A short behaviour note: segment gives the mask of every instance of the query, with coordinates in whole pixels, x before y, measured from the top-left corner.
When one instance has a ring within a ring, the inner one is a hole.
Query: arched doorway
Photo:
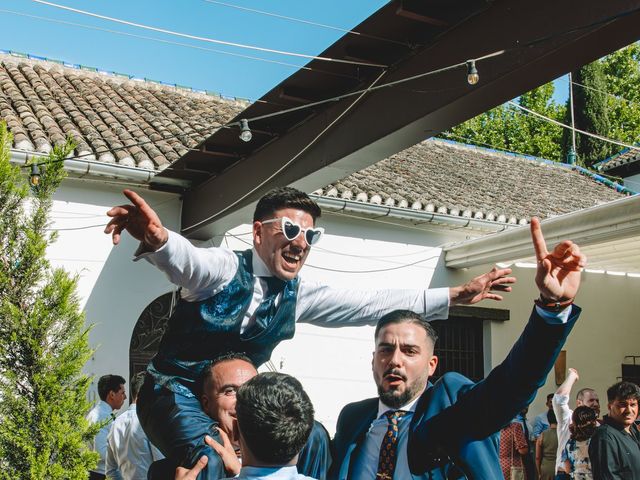
[[[138,372],[146,370],[148,364],[157,352],[160,341],[167,326],[168,319],[174,307],[177,296],[177,292],[169,292],[157,298],[148,305],[143,311],[138,319],[133,331],[130,344],[129,355],[129,378],[133,378]]]

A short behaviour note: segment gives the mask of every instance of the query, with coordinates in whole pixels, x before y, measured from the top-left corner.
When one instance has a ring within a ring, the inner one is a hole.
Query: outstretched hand
[[[158,216],[152,208],[147,204],[143,198],[131,190],[126,189],[122,192],[133,204],[116,206],[110,209],[107,214],[111,219],[105,228],[104,233],[112,235],[113,244],[116,245],[120,242],[122,232],[125,230],[134,238],[144,243],[149,250],[154,251],[161,247],[168,240],[168,233],[162,224]]]
[[[502,269],[495,267],[489,272],[474,278],[463,285],[449,289],[450,295],[450,305],[456,305],[465,304],[469,305],[474,304],[486,299],[501,301],[504,298],[499,294],[494,292],[509,292],[512,290],[510,284],[514,284],[517,278],[507,276],[513,271],[509,268]]]
[[[566,302],[574,299],[579,288],[581,272],[586,265],[586,256],[580,252],[579,246],[568,240],[559,243],[552,251],[548,252],[539,221],[535,216],[531,221],[531,234],[537,262],[537,268],[535,280],[543,300],[550,302]]]
[[[222,459],[226,473],[230,476],[235,476],[239,474],[241,467],[240,461],[237,456],[231,441],[225,431],[218,427],[216,427],[221,437],[222,443],[219,443],[210,436],[205,436],[205,443],[214,449]]]

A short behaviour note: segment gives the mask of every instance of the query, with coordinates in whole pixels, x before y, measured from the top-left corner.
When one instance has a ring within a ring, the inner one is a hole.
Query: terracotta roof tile
[[[221,98],[151,82],[139,81],[89,70],[66,67],[52,62],[20,58],[0,53],[0,117],[5,120],[14,137],[14,149],[47,153],[54,145],[63,144],[69,136],[77,143],[75,154],[100,161],[152,169],[162,169],[176,160],[247,106],[247,102]]]
[[[532,158],[500,153],[494,151],[434,139],[419,144],[363,170],[352,174],[316,192],[324,196],[465,217],[482,218],[507,223],[526,223],[532,216],[551,217],[621,198],[623,194],[559,164]]]

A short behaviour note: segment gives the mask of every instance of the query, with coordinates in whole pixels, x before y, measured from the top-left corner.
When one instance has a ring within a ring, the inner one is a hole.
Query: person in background
[[[552,411],[552,404],[553,394],[547,394],[545,406],[547,407],[547,412],[544,412],[534,417],[532,428],[532,435],[535,441],[542,433],[542,432],[549,428],[548,417],[547,415],[548,411]]]
[[[518,417],[516,417],[511,423],[500,431],[499,449],[500,463],[505,480],[515,480],[512,471],[522,480],[536,480],[526,476],[522,456],[528,454],[529,450],[528,441]]]
[[[554,480],[556,473],[556,455],[558,443],[557,430],[557,422],[553,410],[549,410],[547,414],[547,419],[549,426],[536,440],[536,466],[539,480]]]
[[[640,388],[634,383],[623,381],[615,384],[607,390],[608,408],[609,414],[604,416],[603,423],[596,431],[589,444],[589,454],[594,478],[598,480],[629,479],[640,479],[640,432],[635,424],[638,414],[638,402],[640,398]]]
[[[558,448],[556,456],[556,469],[557,471],[556,480],[569,480],[568,472],[565,471],[565,462],[564,451],[571,434],[570,429],[570,425],[572,421],[572,412],[569,406],[569,399],[573,386],[579,379],[579,375],[576,369],[569,368],[568,373],[564,381],[559,387],[553,396],[552,403],[553,408],[558,424],[557,430],[558,436]],[[593,409],[597,418],[600,414],[600,410],[599,397],[593,388],[584,388],[579,390],[576,396],[576,406],[586,406]]]
[[[101,424],[100,429],[90,444],[91,449],[99,453],[100,457],[98,464],[95,469],[89,472],[89,480],[105,480],[105,468],[107,445],[107,438],[111,424],[115,418],[115,411],[120,409],[126,400],[125,383],[125,379],[118,375],[109,374],[101,377],[98,382],[97,388],[100,400],[90,411],[86,417],[87,421],[91,424]]]
[[[569,427],[570,431],[570,437],[564,449],[563,460],[564,458],[564,470],[572,480],[593,480],[593,476],[589,456],[589,443],[598,426],[598,417],[595,410],[586,406],[578,406],[572,415],[572,421]]]
[[[130,389],[131,399],[129,408],[114,420],[107,438],[106,471],[106,477],[111,480],[147,480],[148,469],[152,462],[164,458],[160,451],[150,443],[139,422],[136,411],[136,402],[139,391],[144,381],[145,372],[140,372],[131,380]]]

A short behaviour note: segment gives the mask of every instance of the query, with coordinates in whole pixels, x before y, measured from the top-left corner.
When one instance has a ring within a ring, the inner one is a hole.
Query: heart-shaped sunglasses
[[[317,244],[321,239],[325,229],[320,227],[314,228],[310,228],[304,229],[297,223],[287,217],[280,217],[260,222],[263,224],[275,223],[280,222],[281,230],[287,240],[292,241],[298,237],[302,233],[304,233],[304,237],[308,247]]]

